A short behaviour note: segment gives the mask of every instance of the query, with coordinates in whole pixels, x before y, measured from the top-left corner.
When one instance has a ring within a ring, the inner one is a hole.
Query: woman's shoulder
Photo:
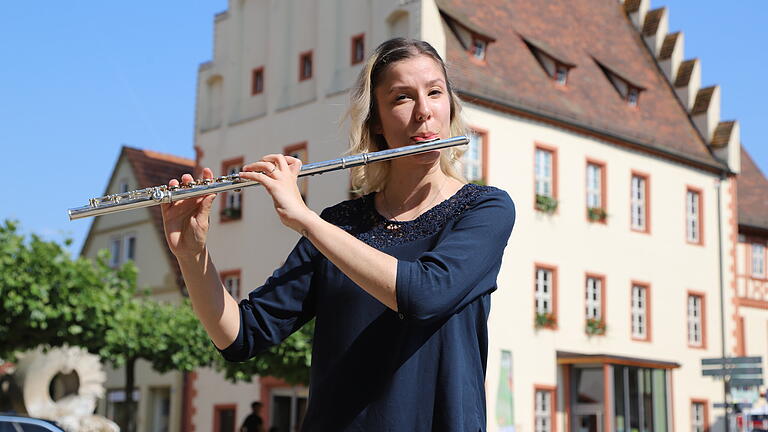
[[[349,227],[354,224],[358,224],[363,216],[371,217],[371,206],[372,194],[369,194],[341,202],[332,206],[325,208],[321,213],[321,217],[328,222],[338,226],[342,228]]]
[[[497,208],[503,211],[510,211],[514,212],[514,203],[508,193],[502,189],[492,186],[469,183],[464,186],[448,201],[454,213],[458,214],[473,210],[490,206]]]

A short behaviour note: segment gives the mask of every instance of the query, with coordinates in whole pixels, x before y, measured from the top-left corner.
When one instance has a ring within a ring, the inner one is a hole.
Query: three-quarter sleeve
[[[496,189],[478,198],[473,205],[459,216],[452,226],[444,230],[435,247],[413,260],[397,260],[396,294],[398,310],[405,318],[417,321],[430,322],[446,318],[481,296],[496,289],[496,278],[500,268],[502,256],[515,221],[515,206],[506,192]]]
[[[307,238],[301,238],[282,266],[273,273],[262,286],[252,291],[246,299],[239,302],[240,328],[237,336],[231,345],[220,351],[224,358],[229,361],[244,361],[278,344],[314,317],[315,313],[315,304],[312,293],[312,282],[316,272],[318,259],[322,256]]]

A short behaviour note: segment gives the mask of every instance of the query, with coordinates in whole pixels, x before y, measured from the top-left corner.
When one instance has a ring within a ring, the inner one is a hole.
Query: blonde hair
[[[450,103],[450,136],[466,135],[466,128],[461,115],[461,101],[455,93],[448,77],[444,61],[430,44],[424,41],[400,38],[394,38],[381,44],[364,64],[351,92],[350,105],[346,115],[350,119],[349,154],[378,151],[387,149],[387,145],[382,135],[373,133],[373,125],[378,116],[375,95],[375,88],[384,72],[395,63],[421,55],[425,55],[433,59],[442,69],[446,82]],[[351,169],[352,189],[354,193],[363,194],[380,191],[388,179],[390,168],[390,160]],[[465,183],[466,179],[462,175],[459,168],[459,160],[464,151],[456,147],[452,147],[441,152],[440,165],[442,171],[447,175]]]

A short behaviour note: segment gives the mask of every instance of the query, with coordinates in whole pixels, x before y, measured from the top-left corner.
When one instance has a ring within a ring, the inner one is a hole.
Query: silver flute
[[[89,205],[68,209],[69,220],[73,220],[152,206],[164,203],[169,203],[190,198],[253,186],[261,184],[256,181],[241,178],[236,173],[211,179],[199,179],[185,185],[174,186],[162,185],[89,199]],[[325,173],[416,154],[466,144],[470,141],[466,136],[458,136],[452,138],[374,152],[347,156],[336,159],[303,165],[298,176],[301,177]]]

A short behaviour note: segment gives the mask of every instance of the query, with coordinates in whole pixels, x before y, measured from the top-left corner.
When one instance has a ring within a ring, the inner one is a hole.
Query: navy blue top
[[[397,258],[396,294],[399,313],[389,309],[350,280],[305,238],[300,240],[283,265],[261,286],[240,302],[241,326],[236,340],[221,353],[228,361],[243,361],[279,343],[310,320],[316,317],[308,406],[302,431],[436,431],[447,432],[485,431],[486,416],[484,383],[488,345],[487,328],[491,292],[495,290],[503,252],[515,221],[515,207],[507,193],[497,188],[467,184],[451,197],[411,221],[402,222],[387,220],[376,211],[372,194],[331,207],[322,212],[322,217],[379,250]]]

